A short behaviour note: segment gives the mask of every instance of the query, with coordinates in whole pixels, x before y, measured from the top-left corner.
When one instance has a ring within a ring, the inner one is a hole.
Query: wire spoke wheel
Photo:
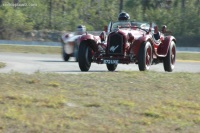
[[[163,60],[164,70],[168,72],[172,72],[173,71],[176,59],[176,46],[174,41],[171,41],[170,46],[169,46],[167,55],[166,58],[165,56]]]
[[[149,69],[152,63],[152,47],[150,42],[148,41],[146,42],[144,42],[141,46],[139,50],[138,65],[140,71],[150,70]]]

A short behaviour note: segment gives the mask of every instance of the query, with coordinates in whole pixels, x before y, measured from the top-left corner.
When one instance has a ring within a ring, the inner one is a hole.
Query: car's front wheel
[[[106,64],[108,70],[111,71],[115,71],[116,67],[117,69],[117,64]]]
[[[138,66],[140,71],[150,70],[149,69],[152,63],[152,46],[150,42],[148,41],[146,42],[144,42],[140,47],[138,57]]]
[[[90,47],[88,46],[87,41],[84,41],[80,43],[78,54],[78,61],[79,67],[81,70],[82,71],[88,71],[90,68],[92,60],[92,51]]]
[[[170,46],[169,46],[167,55],[166,58],[165,56],[163,60],[164,70],[168,72],[172,72],[173,71],[176,59],[176,46],[174,41],[171,41]]]
[[[64,61],[68,61],[70,57],[70,54],[67,54],[65,51],[64,44],[62,47],[62,56]]]

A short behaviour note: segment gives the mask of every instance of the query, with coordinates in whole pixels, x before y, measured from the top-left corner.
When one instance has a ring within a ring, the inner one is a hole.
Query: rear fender
[[[63,45],[68,42],[68,38],[71,37],[71,34],[65,33],[61,36],[61,42]]]
[[[98,48],[97,42],[98,43],[100,38],[96,36],[89,34],[85,34],[87,35],[82,35],[80,39],[80,45],[81,45],[83,41],[88,43],[86,43],[93,51],[97,52]]]
[[[168,51],[171,41],[174,41],[176,44],[176,40],[175,37],[171,36],[166,36],[163,41],[158,47],[157,50],[157,54],[156,52],[157,56],[161,57],[165,57],[167,55]]]
[[[70,35],[71,34],[65,33],[61,35],[61,39],[63,40],[67,39]]]

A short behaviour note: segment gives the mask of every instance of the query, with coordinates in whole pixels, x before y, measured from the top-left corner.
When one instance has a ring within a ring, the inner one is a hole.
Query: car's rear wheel
[[[166,58],[165,56],[163,60],[164,70],[168,72],[172,72],[173,71],[176,59],[176,45],[174,41],[171,41],[168,51]]]
[[[85,42],[81,42],[79,47],[78,56],[78,61],[79,67],[81,70],[82,71],[88,71],[90,68],[92,60],[92,51],[89,46],[88,47],[87,41],[83,41]]]
[[[70,57],[70,54],[67,54],[65,51],[64,44],[62,47],[62,56],[64,61],[68,61]]]
[[[117,67],[117,64],[106,64],[108,70],[111,71],[115,71]]]
[[[152,47],[150,42],[148,41],[146,42],[144,42],[141,46],[139,50],[138,61],[138,66],[140,71],[150,70],[149,69],[152,63]]]

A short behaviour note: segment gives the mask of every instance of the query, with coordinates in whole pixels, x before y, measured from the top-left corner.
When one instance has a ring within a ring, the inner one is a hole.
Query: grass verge
[[[2,68],[6,66],[6,64],[1,62],[0,63],[0,68]]]
[[[200,61],[200,53],[177,53],[177,59],[180,60],[191,60]]]
[[[26,53],[33,53],[48,54],[57,54],[61,53],[61,48],[59,47],[42,46],[30,46],[26,45],[28,46],[12,45],[0,45],[0,52],[11,52]]]
[[[179,132],[183,133],[192,132],[196,133],[200,131],[200,88],[200,73],[169,73],[147,72],[107,72],[105,73],[96,73],[79,75],[61,74],[49,74],[37,73],[30,75],[16,73],[0,74],[0,128],[0,132],[86,132],[113,132],[140,133],[144,132],[163,133],[168,132],[172,133]]]

